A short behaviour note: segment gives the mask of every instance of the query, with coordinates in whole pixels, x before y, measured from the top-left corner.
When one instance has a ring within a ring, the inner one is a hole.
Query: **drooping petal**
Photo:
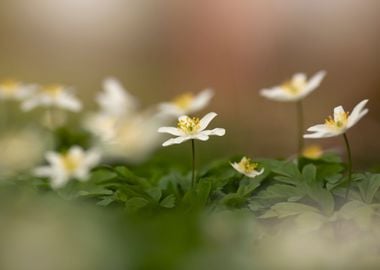
[[[306,95],[318,88],[320,84],[326,75],[326,71],[320,71],[313,75],[308,82],[304,91],[305,96]]]
[[[161,145],[165,147],[168,146],[175,144],[179,144],[183,142],[191,139],[191,137],[189,136],[186,136],[182,137],[172,138],[164,142],[164,143]]]
[[[185,133],[181,130],[177,128],[173,127],[160,127],[158,130],[159,133],[166,133],[176,136],[183,136],[184,134]]]
[[[202,133],[207,135],[209,136],[213,135],[220,136],[224,136],[226,132],[226,130],[222,128],[217,128],[210,130],[206,130],[202,131]]]
[[[312,132],[324,132],[328,131],[328,127],[324,124],[317,124],[319,125],[315,125],[307,129],[307,131]]]
[[[202,132],[198,134],[192,136],[192,139],[195,139],[203,141],[207,141],[209,138],[209,136]]]
[[[349,115],[348,120],[348,125],[347,123],[348,128],[350,128],[356,124],[359,120],[367,114],[369,110],[368,109],[364,109],[369,100],[367,99],[360,102],[360,103],[355,106],[351,114]]]
[[[325,138],[334,137],[342,134],[345,131],[341,131],[337,132],[317,132],[309,134],[307,134],[303,135],[304,138],[309,139],[314,139]]]
[[[207,114],[200,120],[199,124],[200,126],[199,131],[203,131],[209,124],[217,115],[215,112],[211,112]]]
[[[211,99],[214,95],[214,93],[212,89],[206,89],[202,91],[194,98],[194,99],[191,104],[188,112],[186,113],[190,113],[198,111],[202,109],[207,106]]]
[[[257,171],[255,170],[249,173],[245,174],[246,176],[250,178],[254,178],[264,173],[264,169],[263,168],[259,171]]]

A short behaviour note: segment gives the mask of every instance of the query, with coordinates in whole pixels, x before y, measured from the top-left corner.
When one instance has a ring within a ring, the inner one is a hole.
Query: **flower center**
[[[19,86],[19,82],[18,82],[14,80],[6,80],[0,84],[0,89],[7,95],[11,95],[17,92]]]
[[[291,80],[293,81],[286,81],[286,82],[282,84],[281,89],[282,89],[286,92],[292,95],[297,95],[302,92],[306,85],[306,81],[302,80],[295,80],[297,81]]]
[[[178,124],[178,128],[185,132],[187,134],[193,134],[197,132],[199,130],[200,126],[200,119],[195,117],[191,118],[187,116],[179,119]]]
[[[79,166],[80,162],[81,162],[81,158],[79,157],[68,154],[64,154],[62,157],[62,162],[65,169],[70,173],[74,172]]]
[[[193,94],[189,93],[184,93],[186,94],[183,94],[174,99],[173,102],[175,105],[182,109],[185,109],[189,107],[194,98]]]
[[[331,128],[336,129],[341,129],[346,127],[348,120],[349,113],[347,112],[343,112],[336,114],[334,117],[330,116],[325,120],[325,125]]]
[[[56,97],[63,91],[63,87],[60,85],[51,85],[44,87],[42,90],[43,92],[52,97]]]
[[[253,161],[249,158],[244,157],[240,162],[239,165],[242,170],[247,173],[250,173],[256,170],[259,164],[252,162]]]

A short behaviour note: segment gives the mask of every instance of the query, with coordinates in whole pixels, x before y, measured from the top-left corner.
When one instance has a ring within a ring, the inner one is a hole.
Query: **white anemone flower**
[[[81,111],[82,105],[79,99],[75,97],[70,88],[66,87],[62,85],[52,85],[44,87],[40,87],[36,93],[29,98],[24,101],[21,106],[21,109],[25,111],[29,111],[39,106],[46,107],[55,107],[63,109],[70,111],[76,112]]]
[[[367,114],[369,110],[365,107],[368,101],[367,99],[357,104],[353,110],[351,114],[345,111],[343,107],[339,106],[334,109],[334,117],[330,117],[326,119],[325,124],[321,124],[310,127],[307,131],[312,132],[312,133],[304,135],[304,138],[312,138],[312,139],[333,137],[344,134],[347,130],[354,126],[363,117]]]
[[[120,82],[116,79],[112,78],[109,78],[104,80],[103,84],[103,88],[104,92],[102,92],[95,98],[100,107],[102,112],[109,115],[117,117],[123,116],[132,112],[136,109],[137,105],[137,100],[129,93],[125,89]]]
[[[216,113],[210,112],[201,119],[195,117],[191,118],[191,117],[185,115],[178,118],[178,127],[162,127],[157,130],[161,133],[166,133],[179,137],[169,139],[162,144],[163,146],[167,146],[175,144],[179,144],[186,141],[196,139],[196,140],[207,141],[211,135],[221,136],[225,135],[225,129],[221,128],[217,128],[210,130],[205,130],[209,124],[217,115]]]
[[[291,80],[287,81],[281,85],[277,86],[267,89],[263,89],[260,91],[261,95],[267,98],[275,101],[288,102],[292,102],[301,100],[318,88],[326,73],[325,71],[320,71],[317,73],[308,80],[304,73],[298,73],[294,74]]]
[[[209,89],[206,89],[195,95],[191,93],[186,93],[179,96],[170,102],[166,102],[159,104],[159,109],[161,113],[169,115],[178,116],[191,114],[195,112],[199,111],[206,107],[209,103],[214,94],[213,90]]]
[[[257,164],[259,163],[254,163],[250,158],[244,157],[243,157],[240,162],[238,162],[230,163],[233,168],[240,173],[250,178],[254,178],[260,175],[264,172],[264,171],[263,167],[261,170],[257,170],[259,165]]]
[[[45,157],[49,164],[48,166],[39,167],[34,170],[34,174],[39,177],[47,177],[50,179],[52,188],[55,189],[63,187],[70,179],[76,179],[80,181],[84,181],[88,180],[89,175],[89,171],[99,163],[100,159],[100,153],[96,150],[92,150],[84,151],[81,147],[77,146],[72,146],[66,153],[48,152],[46,153]]]
[[[25,84],[21,82],[13,80],[5,80],[7,81],[0,82],[0,100],[22,100],[30,96],[36,90],[36,86],[34,85]]]

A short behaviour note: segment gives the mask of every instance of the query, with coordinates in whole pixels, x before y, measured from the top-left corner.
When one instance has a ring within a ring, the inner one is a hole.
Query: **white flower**
[[[274,87],[269,89],[263,89],[260,91],[261,95],[269,99],[277,101],[289,102],[298,101],[302,99],[308,95],[317,88],[318,88],[326,73],[325,71],[320,71],[317,73],[308,80],[305,74],[301,73],[296,73],[298,74],[293,75],[292,79],[286,82],[279,86]]]
[[[186,93],[179,96],[170,102],[166,102],[159,104],[159,109],[161,113],[175,116],[187,115],[201,110],[207,106],[214,94],[211,89],[206,89],[201,92],[195,96],[191,93]]]
[[[11,80],[7,80],[0,83],[0,99],[9,100],[22,100],[30,96],[36,90],[36,86],[34,85],[29,85],[22,83],[18,81]]]
[[[103,148],[105,152],[105,157],[112,158],[122,159],[132,163],[138,163],[145,160],[160,144],[162,137],[156,130],[163,124],[162,121],[149,113],[146,114],[140,113],[139,114],[135,114],[125,119],[119,119],[114,126],[114,134],[109,141],[103,141]]]
[[[49,164],[48,166],[39,167],[34,170],[34,174],[39,177],[47,177],[51,180],[51,184],[52,188],[56,189],[64,186],[69,180],[73,178],[82,181],[86,181],[89,176],[89,171],[99,163],[100,159],[100,155],[98,151],[94,150],[84,151],[81,147],[77,146],[73,146],[65,153],[47,152],[45,156]]]
[[[97,96],[96,100],[100,107],[103,113],[118,117],[129,113],[135,110],[137,106],[137,100],[125,90],[119,81],[113,78],[109,78],[104,80],[103,87],[104,91]]]
[[[212,130],[205,130],[209,124],[217,115],[216,113],[212,112],[205,115],[202,119],[196,118],[192,118],[188,116],[180,116],[178,119],[178,127],[162,127],[158,129],[158,132],[163,133],[168,133],[179,137],[170,139],[163,143],[163,146],[168,146],[174,144],[179,144],[188,140],[195,139],[203,141],[207,141],[211,135],[221,136],[225,135],[225,129],[220,128],[216,128]]]
[[[116,117],[100,112],[101,113],[94,113],[87,116],[84,121],[84,128],[89,131],[97,137],[99,137],[101,141],[105,142],[109,141],[115,137],[116,135],[117,124],[118,120]]]
[[[252,160],[246,157],[243,157],[239,163],[233,162],[235,163],[231,163],[231,165],[235,170],[244,175],[250,178],[254,178],[260,175],[264,172],[264,171],[263,167],[262,169],[258,171],[257,168],[258,168],[258,164],[251,161]]]
[[[61,85],[53,85],[39,88],[37,92],[28,99],[23,102],[21,106],[22,110],[29,111],[39,106],[48,107],[56,107],[70,111],[77,112],[81,110],[82,106],[81,102],[75,97],[71,91],[71,89]]]
[[[321,124],[310,127],[307,131],[312,132],[311,134],[305,134],[303,138],[325,138],[337,136],[345,133],[349,129],[353,126],[363,117],[368,113],[368,109],[365,108],[366,103],[367,105],[368,100],[364,100],[360,102],[360,103],[356,105],[351,114],[345,112],[342,106],[336,107],[334,110],[334,117],[330,117],[326,119],[325,124]]]

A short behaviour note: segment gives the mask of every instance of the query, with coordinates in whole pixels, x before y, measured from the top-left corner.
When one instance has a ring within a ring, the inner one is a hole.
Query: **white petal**
[[[317,132],[309,134],[307,134],[303,135],[304,138],[309,139],[314,139],[325,138],[334,137],[343,134],[345,130],[342,130],[338,132]]]
[[[175,144],[179,144],[183,142],[191,139],[191,137],[189,136],[185,136],[187,137],[182,137],[172,138],[164,142],[164,143],[161,145],[165,147],[168,146]]]
[[[213,135],[220,136],[224,136],[226,132],[225,129],[221,128],[216,128],[212,130],[206,130],[202,131],[202,133],[207,135],[209,136]]]
[[[176,106],[171,103],[166,102],[158,105],[158,109],[165,115],[167,114],[168,115],[179,116],[185,114],[186,112],[182,109],[177,106]]]
[[[48,151],[45,155],[46,160],[53,166],[61,166],[62,161],[61,159],[61,155],[55,152]]]
[[[348,121],[348,128],[350,128],[354,125],[363,117],[367,114],[369,110],[364,108],[368,102],[368,99],[361,101],[360,103],[355,106],[352,112],[349,116]]]
[[[263,168],[259,171],[255,171],[255,170],[250,173],[245,174],[246,176],[250,178],[254,178],[264,173],[264,169]]]
[[[89,150],[86,154],[85,159],[86,166],[90,168],[90,169],[94,167],[99,164],[101,157],[101,155],[99,151],[94,149],[91,149],[93,150]]]
[[[57,173],[50,178],[51,182],[51,186],[53,189],[57,189],[62,187],[69,181],[69,177],[65,174],[61,173]]]
[[[201,119],[199,125],[200,123],[200,128],[199,130],[201,131],[205,129],[209,124],[217,115],[215,112],[211,112],[207,114]]]
[[[311,92],[317,88],[318,88],[320,84],[326,75],[326,71],[320,71],[315,74],[315,75],[311,77],[307,84],[305,91],[305,94],[307,94]]]
[[[240,173],[245,174],[245,173],[240,167],[238,163],[230,163],[233,168]]]
[[[307,131],[312,132],[327,132],[331,130],[324,124],[319,124],[314,126],[313,126],[307,129]]]
[[[200,110],[207,106],[211,99],[214,95],[214,93],[212,89],[205,89],[196,96],[192,102],[190,106],[189,111],[188,113],[192,113]]]
[[[176,136],[183,136],[184,134],[185,133],[181,130],[177,128],[173,127],[160,127],[158,130],[159,133],[166,133]]]
[[[344,108],[341,106],[337,106],[339,107],[335,107],[334,110],[334,120],[337,121],[335,122],[340,121],[342,113],[343,114],[345,114]]]
[[[31,98],[31,99],[26,100],[23,102],[22,102],[21,106],[21,110],[24,111],[29,111],[33,109],[39,105],[40,104],[39,100],[35,98]]]
[[[303,73],[297,73],[293,75],[292,80],[292,84],[299,86],[297,85],[303,85],[306,81],[307,78],[305,74]]]
[[[209,138],[209,136],[204,133],[200,132],[202,133],[200,133],[196,135],[191,136],[192,139],[195,139],[203,141],[207,141]]]
[[[275,101],[279,101],[286,102],[298,100],[298,96],[296,95],[292,95],[288,93],[279,86],[269,89],[264,89],[260,90],[260,93],[262,96]]]
[[[33,174],[38,177],[49,177],[51,176],[53,171],[51,167],[47,166],[41,166],[43,167],[38,167],[33,170]]]
[[[57,105],[62,108],[75,112],[79,112],[82,108],[82,105],[80,101],[75,97],[67,93],[63,94],[62,94],[57,101]]]

